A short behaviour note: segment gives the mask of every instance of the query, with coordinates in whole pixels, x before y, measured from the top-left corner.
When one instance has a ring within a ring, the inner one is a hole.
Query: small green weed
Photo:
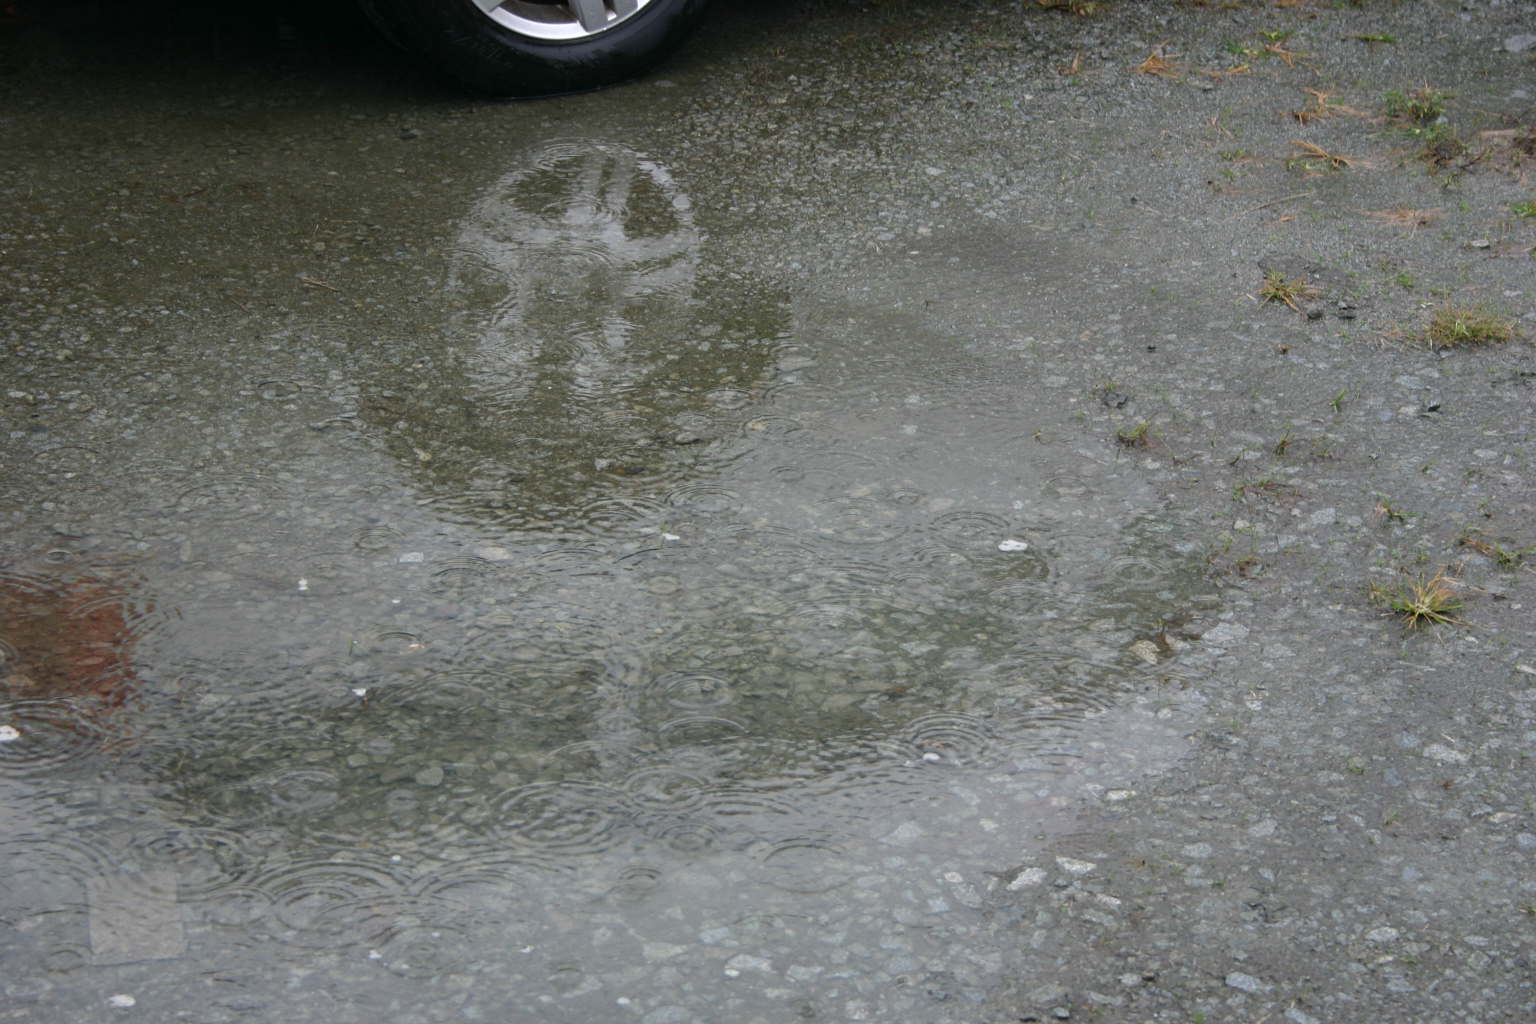
[[[1511,204],[1511,210],[1515,216],[1522,218],[1536,218],[1536,198]]]
[[[1433,89],[1426,85],[1408,92],[1393,90],[1386,93],[1383,98],[1384,110],[1388,118],[1412,125],[1425,126],[1445,115],[1447,100],[1454,98],[1452,94]]]
[[[1151,424],[1147,422],[1142,422],[1133,427],[1123,428],[1117,432],[1116,439],[1119,444],[1128,448],[1146,448],[1150,441],[1150,430]]]
[[[1432,349],[1447,349],[1455,347],[1469,347],[1507,342],[1515,337],[1514,322],[1509,318],[1479,307],[1448,305],[1435,309],[1424,332],[1424,339]]]
[[[1429,625],[1465,624],[1454,615],[1464,606],[1456,588],[1455,577],[1447,567],[1428,578],[1422,576],[1394,585],[1371,584],[1368,591],[1371,602],[1403,618],[1406,628],[1417,629]]]
[[[1490,540],[1478,530],[1469,528],[1462,533],[1457,542],[1459,546],[1468,548],[1493,559],[1501,567],[1507,569],[1517,568],[1523,564],[1526,558],[1536,554],[1536,545],[1513,550],[1506,548]]]
[[[1386,499],[1382,499],[1377,502],[1374,511],[1378,518],[1385,522],[1405,522],[1410,518],[1417,517],[1420,513],[1406,512],[1391,504]]]
[[[1273,478],[1264,478],[1256,480],[1240,482],[1234,485],[1231,498],[1235,501],[1243,500],[1250,496],[1269,498],[1275,500],[1282,500],[1296,497],[1300,493],[1295,486]]]

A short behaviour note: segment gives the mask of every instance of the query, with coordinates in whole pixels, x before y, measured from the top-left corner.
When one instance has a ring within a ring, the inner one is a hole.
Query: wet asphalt
[[[628,961],[564,911],[541,923],[537,941],[562,952],[528,988],[505,992],[454,960],[394,971],[377,1005],[359,965],[306,968],[259,951],[249,968],[60,947],[43,912],[7,916],[9,1020],[344,1019],[359,1006],[392,1020],[689,1020],[1516,1021],[1536,1019],[1536,451],[1536,5],[1517,3],[904,3],[822,2],[722,5],[678,57],[645,79],[595,94],[509,104],[470,98],[410,67],[336,8],[216,11],[190,4],[65,4],[0,20],[0,401],[8,570],[80,548],[99,561],[172,550],[188,605],[244,586],[197,562],[201,548],[276,543],[242,512],[286,478],[341,480],[328,504],[265,507],[354,531],[379,485],[335,456],[396,467],[415,497],[388,522],[392,567],[458,528],[498,529],[537,535],[611,492],[613,479],[657,473],[656,494],[689,484],[654,468],[656,444],[726,474],[738,450],[714,442],[731,413],[743,435],[804,453],[792,429],[826,442],[789,477],[748,468],[731,478],[756,545],[765,529],[873,544],[909,514],[986,509],[989,544],[1051,520],[1061,600],[1092,593],[1106,611],[1065,615],[1097,662],[1139,666],[1135,684],[1096,704],[1039,785],[1023,825],[991,813],[984,775],[948,826],[847,839],[864,903],[894,906],[885,954],[874,912],[848,911],[851,957],[829,935],[785,938],[760,922],[656,934]],[[564,403],[541,404],[529,365],[477,363],[463,341],[581,319],[538,289],[468,304],[483,266],[514,264],[533,283],[561,269],[520,265],[497,205],[536,178],[582,168],[644,184],[626,305],[632,366],[594,357]],[[680,333],[716,340],[690,355],[696,395],[640,386]],[[1414,629],[1390,604],[1438,575],[1452,621]],[[809,511],[794,499],[805,472],[871,478]],[[1509,337],[1437,346],[1427,332],[1445,310]],[[916,656],[881,663],[866,697],[900,690]],[[799,880],[762,912],[793,917],[818,888]],[[548,464],[568,467],[504,501],[483,496]],[[224,491],[196,491],[177,463],[191,452]],[[1126,572],[1073,585],[1071,565],[1119,561]],[[112,521],[114,503],[194,524]],[[598,911],[596,931],[639,927],[630,912]],[[840,656],[832,636],[801,653],[821,667]],[[637,607],[671,594],[645,569]],[[704,906],[720,901],[709,881],[685,881]],[[944,670],[985,675],[957,651]],[[1056,629],[1025,609],[1013,628]],[[561,599],[596,602],[575,580]],[[795,415],[773,418],[780,385]]]

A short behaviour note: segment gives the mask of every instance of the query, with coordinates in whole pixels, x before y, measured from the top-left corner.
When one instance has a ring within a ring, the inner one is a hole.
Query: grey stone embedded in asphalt
[[[1504,49],[1511,53],[1522,53],[1536,47],[1536,34],[1527,33],[1514,35],[1507,38],[1504,43]]]
[[[691,947],[672,943],[658,942],[647,942],[642,945],[642,955],[648,963],[658,963],[675,957],[687,952]]]
[[[1225,983],[1230,987],[1251,993],[1257,993],[1265,990],[1269,987],[1256,977],[1240,972],[1230,972],[1225,979]]]
[[[440,785],[444,780],[445,774],[443,768],[439,765],[433,765],[415,773],[414,780],[418,785],[433,787]]]
[[[688,1024],[695,1019],[684,1007],[674,1005],[661,1007],[651,1011],[641,1018],[642,1024]]]
[[[735,976],[744,971],[753,971],[763,973],[768,973],[772,971],[772,962],[765,958],[748,954],[740,954],[729,959],[724,966],[724,973],[730,976]]]
[[[954,898],[963,905],[975,909],[980,908],[984,902],[980,893],[974,884],[967,882],[962,873],[950,871],[943,874],[944,880],[948,883],[950,891]]]
[[[1322,1024],[1318,1019],[1294,1007],[1289,1007],[1285,1013],[1285,1018],[1293,1024]]]
[[[1030,991],[1028,997],[1030,1001],[1038,1004],[1059,1003],[1067,1000],[1068,992],[1065,987],[1055,984],[1043,984]]]
[[[1248,627],[1232,623],[1221,623],[1204,633],[1201,639],[1208,644],[1221,645],[1243,640],[1249,633]]]
[[[1469,759],[1467,754],[1442,744],[1434,743],[1426,746],[1422,752],[1425,757],[1443,764],[1465,764]]]

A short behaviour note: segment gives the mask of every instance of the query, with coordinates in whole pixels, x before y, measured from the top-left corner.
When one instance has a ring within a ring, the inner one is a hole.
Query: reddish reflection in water
[[[0,697],[35,699],[84,697],[115,706],[123,704],[138,684],[130,658],[135,635],[130,623],[134,613],[130,597],[135,585],[92,577],[68,580],[0,573]]]

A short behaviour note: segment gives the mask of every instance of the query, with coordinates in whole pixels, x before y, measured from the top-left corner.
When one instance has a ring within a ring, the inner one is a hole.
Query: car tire
[[[477,91],[496,96],[534,96],[585,91],[619,82],[641,73],[673,50],[695,26],[709,0],[506,0],[498,5],[494,0],[359,0],[363,9],[388,38],[419,57],[436,70]]]

